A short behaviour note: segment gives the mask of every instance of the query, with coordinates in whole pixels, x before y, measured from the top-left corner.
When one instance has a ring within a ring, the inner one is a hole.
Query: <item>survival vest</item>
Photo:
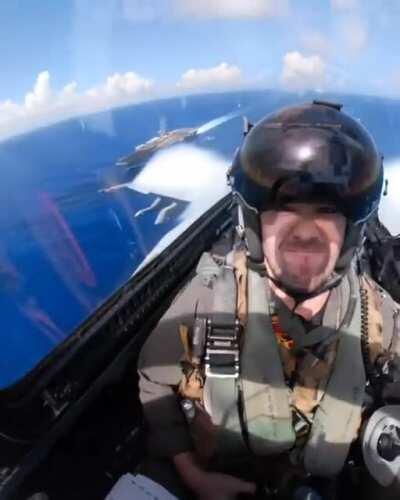
[[[183,375],[179,390],[187,411],[191,404],[197,408],[190,415],[195,443],[201,457],[206,460],[216,451],[222,455],[237,456],[248,454],[266,456],[287,452],[311,474],[329,477],[339,473],[344,464],[351,444],[357,436],[360,425],[366,384],[365,359],[361,339],[372,346],[368,354],[368,362],[373,363],[382,350],[382,319],[372,283],[367,276],[359,276],[353,267],[340,285],[330,292],[336,294],[340,308],[331,305],[335,302],[328,300],[323,324],[304,335],[294,327],[288,334],[284,318],[279,318],[266,279],[247,267],[246,253],[240,251],[230,252],[223,263],[218,263],[206,252],[200,259],[197,270],[205,285],[213,288],[213,302],[206,317],[196,317],[194,325],[180,325],[180,335],[184,348]],[[287,384],[293,372],[297,375],[294,384]],[[298,357],[300,351],[302,356],[299,364]]]

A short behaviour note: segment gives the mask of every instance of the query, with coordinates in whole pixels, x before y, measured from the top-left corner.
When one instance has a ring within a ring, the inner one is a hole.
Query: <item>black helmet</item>
[[[340,274],[335,281],[335,285],[347,269],[360,240],[366,220],[377,210],[381,194],[383,179],[382,159],[371,136],[361,124],[341,111],[341,105],[319,101],[312,103],[289,107],[267,116],[250,129],[236,155],[229,174],[233,192],[244,215],[244,224],[251,261],[262,266],[264,259],[260,240],[259,213],[264,210],[278,208],[280,204],[290,201],[333,201],[348,220],[346,237],[336,271]]]

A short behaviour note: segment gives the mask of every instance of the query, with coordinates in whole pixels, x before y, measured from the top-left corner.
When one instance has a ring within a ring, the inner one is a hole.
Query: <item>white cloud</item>
[[[159,152],[150,160],[133,181],[127,183],[123,186],[145,193],[151,192],[161,196],[166,196],[200,204],[202,210],[208,208],[228,192],[226,177],[229,161],[215,153],[191,145],[181,144]],[[188,185],[196,187],[188,192]],[[210,186],[210,179],[214,179],[212,186]],[[188,169],[188,164],[193,167]]]
[[[288,0],[231,0],[176,0],[178,9],[181,14],[203,18],[266,18],[286,15],[289,10],[289,4]]]
[[[340,35],[350,55],[358,55],[366,47],[368,40],[368,31],[366,26],[364,22],[360,19],[356,17],[354,17],[345,20],[340,27]]]
[[[127,188],[146,193],[151,192],[159,196],[166,196],[188,201],[188,205],[179,218],[179,224],[162,238],[140,266],[142,268],[165,248],[170,242],[174,240],[202,214],[230,191],[226,179],[226,173],[231,161],[214,152],[206,150],[191,145],[181,144],[159,152],[151,159],[133,181],[117,186],[113,189]],[[194,186],[193,190],[188,190],[188,185]],[[189,164],[192,168],[188,169]]]
[[[243,83],[241,70],[239,67],[223,62],[216,67],[206,68],[190,69],[183,74],[180,80],[177,84],[178,89],[190,91],[199,89],[206,90],[224,89],[237,87]]]
[[[108,77],[106,81],[103,85],[91,89],[86,92],[86,95],[101,101],[109,101],[113,102],[123,101],[130,97],[139,95],[150,91],[153,85],[151,81],[144,79],[131,71],[124,74],[116,73]]]
[[[4,138],[64,119],[81,114],[94,112],[140,100],[153,95],[154,85],[152,81],[144,78],[132,72],[122,74],[116,73],[108,77],[105,83],[84,92],[79,92],[77,82],[72,82],[66,85],[60,90],[52,89],[51,84],[51,77],[47,70],[38,75],[32,91],[27,93],[23,102],[19,103],[8,100],[0,103],[0,138]]]
[[[50,85],[50,73],[46,71],[39,74],[35,83],[33,91],[28,93],[25,98],[25,108],[29,111],[34,111],[39,110],[47,106],[51,102],[52,96],[52,91]]]
[[[326,64],[322,58],[318,55],[304,56],[300,52],[294,51],[286,54],[283,61],[283,69],[281,79],[284,86],[291,90],[303,91],[308,89],[319,90],[324,87],[327,79],[326,70]]]
[[[0,128],[2,122],[6,122],[13,119],[14,118],[19,116],[21,112],[20,106],[10,100],[7,100],[3,102],[0,102]]]
[[[357,8],[359,4],[358,0],[331,0],[331,6],[333,10],[337,10],[341,11],[346,10],[351,10]]]

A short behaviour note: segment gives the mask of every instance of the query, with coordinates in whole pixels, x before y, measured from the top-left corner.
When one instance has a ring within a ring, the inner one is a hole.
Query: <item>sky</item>
[[[0,138],[75,115],[153,98],[189,93],[247,88],[276,88],[301,92],[305,90],[335,91],[400,97],[400,38],[397,31],[400,21],[400,2],[395,0],[52,0],[1,0],[0,5]]]

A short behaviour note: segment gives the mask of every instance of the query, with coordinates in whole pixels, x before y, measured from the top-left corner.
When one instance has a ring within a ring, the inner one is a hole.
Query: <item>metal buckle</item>
[[[294,406],[292,407],[293,427],[296,435],[296,439],[301,439],[308,435],[312,424],[306,416]]]
[[[234,325],[213,324],[209,318],[207,322],[206,347],[205,352],[205,373],[206,377],[223,378],[233,378],[235,379],[239,377],[240,363],[240,354],[239,345],[241,326],[237,319]]]

